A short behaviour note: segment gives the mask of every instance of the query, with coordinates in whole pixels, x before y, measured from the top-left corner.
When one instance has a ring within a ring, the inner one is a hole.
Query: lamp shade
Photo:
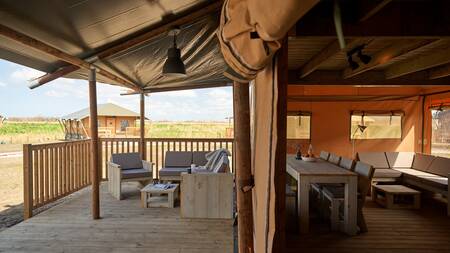
[[[162,72],[164,76],[175,77],[182,77],[186,76],[186,72],[184,64],[182,60],[181,61],[181,56],[180,49],[176,48],[174,44],[174,47],[169,48],[167,52],[167,58],[163,66],[163,70]]]

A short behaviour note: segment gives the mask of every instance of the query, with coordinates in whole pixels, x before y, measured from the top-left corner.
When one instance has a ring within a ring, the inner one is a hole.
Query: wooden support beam
[[[89,83],[90,121],[91,147],[91,169],[92,191],[92,215],[93,219],[100,219],[100,205],[99,182],[100,184],[99,175],[100,168],[99,165],[99,149],[98,126],[97,101],[96,80],[96,69],[92,68],[89,73]]]
[[[141,150],[140,148],[141,156],[142,160],[146,160],[146,151],[145,132],[145,95],[146,94],[142,93],[140,95],[140,144]]]
[[[44,53],[75,66],[88,70],[91,68],[91,64],[83,60],[71,55],[64,52],[52,46],[31,37],[0,24],[0,35],[27,46]],[[131,89],[137,90],[141,89],[139,85],[131,83],[131,82],[120,77],[104,69],[96,67],[98,74],[103,76],[109,79],[115,83],[122,85]],[[47,80],[53,80],[52,77],[47,76]],[[61,71],[58,73],[65,72],[65,70],[60,70]]]
[[[373,69],[389,62],[401,56],[421,48],[426,45],[428,45],[435,40],[399,40],[392,45],[373,56],[371,61],[367,64],[360,63],[358,68],[354,70],[349,67],[346,68],[343,73],[343,78],[346,79]],[[353,58],[354,61],[358,60],[356,54]]]
[[[429,72],[429,75],[430,79],[435,79],[439,78],[448,77],[450,76],[450,63],[431,69]]]
[[[321,71],[316,71],[304,78],[300,79],[297,71],[289,71],[289,84],[294,85],[332,85],[371,86],[423,86],[427,85],[434,86],[448,86],[450,82],[450,78],[429,79],[429,74],[425,71],[417,72],[397,78],[386,80],[384,72],[380,71],[368,71],[362,74],[346,79],[342,79],[342,71],[329,71],[319,70]]]
[[[360,17],[359,21],[361,22],[366,20],[378,13],[384,7],[391,2],[393,1],[391,0],[372,0],[368,1],[359,1],[360,5]]]
[[[181,26],[190,23],[203,17],[206,15],[219,11],[222,5],[223,1],[214,1],[205,6],[195,7],[195,10],[190,9],[183,12],[183,13],[172,18],[168,21],[163,20],[163,24],[158,24],[149,28],[149,30],[131,35],[127,38],[124,39],[119,42],[114,43],[105,49],[94,55],[87,57],[89,58],[99,60],[106,58],[124,51],[130,48],[144,43],[161,34],[165,33],[173,27]],[[45,77],[50,80],[54,76],[58,76],[57,70],[56,72],[50,73],[39,78],[39,82],[39,83],[43,84],[47,82],[44,80],[40,80],[41,78],[45,79]],[[61,68],[62,72],[65,68],[70,69],[70,64]],[[69,70],[66,74],[71,72]]]
[[[386,79],[391,79],[400,77],[405,75],[424,70],[450,63],[450,47],[448,48],[435,50],[431,53],[426,54],[415,58],[410,60],[400,62],[391,66],[385,70]]]
[[[81,68],[80,67],[73,65],[68,65],[68,66],[61,68],[54,72],[50,74],[48,73],[31,81],[29,88],[32,89],[39,87],[46,83],[50,82],[54,80],[64,76],[77,70]]]
[[[238,243],[239,253],[254,253],[253,238],[253,218],[252,195],[251,185],[253,185],[253,177],[251,171],[251,154],[250,131],[250,114],[249,87],[248,83],[239,83],[235,82],[233,88],[234,118],[234,137],[235,143],[234,147],[235,151],[235,164],[236,182],[238,226]]]
[[[219,83],[215,84],[190,84],[185,86],[167,87],[149,87],[144,89],[143,92],[144,94],[174,91],[184,90],[201,89],[211,88],[222,87],[227,87],[232,86],[232,83]],[[127,92],[120,95],[134,95],[142,93],[142,92]]]
[[[335,40],[329,44],[317,54],[310,59],[304,66],[300,68],[299,72],[300,74],[300,78],[303,78],[310,74],[318,68],[324,62],[338,53],[342,51],[339,45],[338,40]],[[355,39],[347,43],[347,49],[350,49],[356,46],[368,43],[372,40],[369,38],[361,38],[359,39]]]

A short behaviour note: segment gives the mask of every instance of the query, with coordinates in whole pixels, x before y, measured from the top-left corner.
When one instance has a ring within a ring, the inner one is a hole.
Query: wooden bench
[[[377,203],[389,209],[420,209],[420,192],[418,191],[402,185],[378,185],[374,184],[372,187],[372,200]]]

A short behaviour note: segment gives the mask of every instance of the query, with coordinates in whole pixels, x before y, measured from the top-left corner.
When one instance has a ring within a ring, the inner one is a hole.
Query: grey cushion
[[[198,152],[193,152],[192,157],[192,163],[198,166],[202,166],[206,165],[207,161],[206,156],[207,153],[210,153],[207,151],[196,151]]]
[[[136,169],[128,169],[122,170],[122,178],[125,179],[140,178],[147,177],[151,177],[152,175],[150,171],[140,168]]]
[[[159,171],[159,175],[162,176],[181,176],[182,171],[183,172],[187,172],[187,169],[190,167],[164,167]]]
[[[414,158],[413,164],[412,167],[414,169],[422,171],[428,171],[428,169],[432,162],[436,157],[434,156],[423,154],[417,153]]]
[[[441,176],[446,177],[450,174],[450,159],[442,157],[436,157],[432,162],[430,166],[428,167],[427,172]]]
[[[358,156],[359,161],[360,161],[373,166],[375,168],[379,168],[386,169],[390,168],[384,152],[360,152],[359,151]]]
[[[386,152],[386,156],[388,160],[390,168],[411,168],[413,163],[414,157],[414,152]]]
[[[400,171],[392,169],[375,169],[374,175],[373,178],[400,178],[402,174]]]
[[[192,163],[192,152],[184,151],[167,151],[165,155],[165,162],[164,167],[189,167]]]
[[[139,153],[117,153],[111,155],[111,162],[120,165],[121,169],[124,170],[130,169],[141,168],[143,167],[142,161]]]

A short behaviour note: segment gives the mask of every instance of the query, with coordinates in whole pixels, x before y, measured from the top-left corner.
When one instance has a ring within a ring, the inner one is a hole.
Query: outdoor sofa
[[[373,179],[373,183],[386,182],[397,182],[412,186],[432,192],[440,194],[443,196],[447,197],[448,207],[447,212],[450,217],[450,203],[449,199],[450,193],[449,181],[450,175],[450,159],[448,158],[434,156],[425,154],[409,152],[363,152],[357,154],[358,160],[372,165],[375,169],[375,173]]]
[[[131,181],[135,181],[139,182],[143,186],[144,186],[153,180],[153,164],[150,162],[141,159],[139,153],[120,153],[116,154],[111,154],[111,161],[108,162],[108,190],[116,199],[121,200],[122,198],[122,193],[121,189],[122,182]]]

